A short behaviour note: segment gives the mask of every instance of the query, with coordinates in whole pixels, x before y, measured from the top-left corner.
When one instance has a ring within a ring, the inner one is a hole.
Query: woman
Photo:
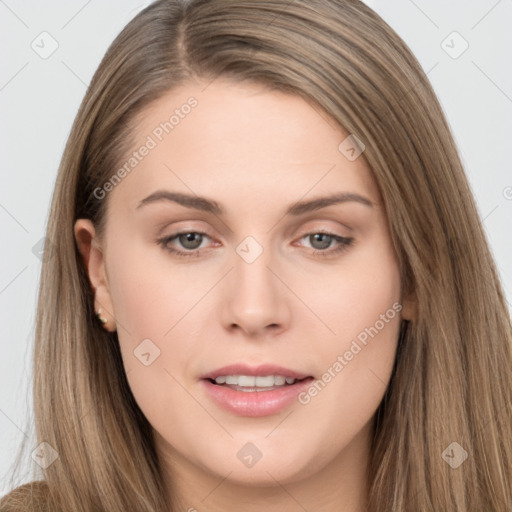
[[[78,114],[64,154],[52,204],[47,236],[54,249],[43,261],[36,336],[35,415],[43,480],[15,490],[2,501],[2,510],[228,510],[242,503],[244,510],[393,511],[507,511],[512,506],[512,350],[510,321],[496,272],[454,142],[438,102],[417,61],[397,35],[369,8],[357,1],[214,1],[157,1],[138,15],[114,41],[95,75]]]

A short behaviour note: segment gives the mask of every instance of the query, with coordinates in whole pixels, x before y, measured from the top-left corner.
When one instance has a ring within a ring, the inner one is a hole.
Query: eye
[[[157,243],[169,252],[178,256],[189,257],[195,257],[200,255],[199,249],[205,237],[210,238],[206,233],[191,231],[184,231],[158,240]],[[174,241],[178,242],[185,250],[181,250],[171,245]]]
[[[303,236],[301,240],[305,239],[309,240],[313,249],[314,249],[313,254],[322,256],[323,257],[329,257],[339,253],[347,249],[353,242],[353,238],[343,237],[332,233],[322,232],[315,232]]]

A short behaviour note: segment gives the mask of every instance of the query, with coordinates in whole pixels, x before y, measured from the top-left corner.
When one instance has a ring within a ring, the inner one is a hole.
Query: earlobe
[[[94,309],[99,322],[106,330],[115,331],[115,319],[113,311],[113,305],[110,293],[106,271],[104,253],[94,225],[90,219],[79,219],[75,222],[74,229],[74,234],[78,249],[80,253],[94,294],[95,302]]]

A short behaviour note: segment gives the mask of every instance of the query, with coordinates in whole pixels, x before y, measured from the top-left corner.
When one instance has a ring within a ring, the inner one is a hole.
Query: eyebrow
[[[188,208],[194,209],[222,216],[225,212],[217,201],[203,197],[164,190],[158,190],[141,200],[136,209],[138,209],[146,205],[164,201],[168,201],[176,203]],[[304,201],[300,201],[293,204],[286,210],[285,215],[290,215],[297,216],[324,208],[336,204],[351,202],[355,202],[373,208],[373,203],[365,197],[355,193],[343,192]]]

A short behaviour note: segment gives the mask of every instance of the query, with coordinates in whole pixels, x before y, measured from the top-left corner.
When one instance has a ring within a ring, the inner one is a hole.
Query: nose
[[[233,270],[226,276],[227,280],[224,290],[222,319],[225,327],[229,330],[241,330],[248,336],[255,337],[268,335],[270,333],[276,334],[287,328],[291,315],[288,301],[290,297],[290,293],[272,264],[273,260],[270,249],[264,248],[260,255],[253,261],[245,256],[243,252],[235,254],[233,260]]]

